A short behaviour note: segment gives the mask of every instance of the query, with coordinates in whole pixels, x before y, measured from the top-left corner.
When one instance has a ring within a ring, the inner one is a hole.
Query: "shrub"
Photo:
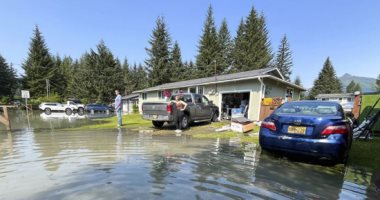
[[[137,104],[134,104],[133,107],[133,113],[137,114],[138,112],[139,114],[139,108]]]

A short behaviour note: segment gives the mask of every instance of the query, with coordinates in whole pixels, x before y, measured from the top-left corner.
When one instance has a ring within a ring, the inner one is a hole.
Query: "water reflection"
[[[330,167],[291,161],[260,151],[258,147],[254,144],[240,146],[230,141],[218,140],[200,140],[184,136],[154,136],[148,133],[139,133],[121,129],[106,131],[91,131],[73,132],[36,130],[31,129],[10,134],[0,134],[0,199],[147,199],[287,199],[355,199],[376,198],[377,194],[372,185],[373,172],[357,168]]]

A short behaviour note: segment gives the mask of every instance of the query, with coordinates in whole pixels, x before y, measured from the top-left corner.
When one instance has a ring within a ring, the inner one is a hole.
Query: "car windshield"
[[[291,103],[286,103],[284,104],[275,111],[275,114],[279,114],[300,115],[313,115],[317,116],[330,115],[339,115],[339,109],[337,104],[329,103],[309,102],[289,102]]]

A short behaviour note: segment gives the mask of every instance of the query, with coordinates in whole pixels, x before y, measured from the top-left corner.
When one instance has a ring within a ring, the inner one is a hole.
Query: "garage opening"
[[[233,117],[248,117],[248,111],[250,99],[250,93],[248,92],[242,92],[238,93],[223,93],[222,96],[222,106],[221,104],[222,112],[222,116],[221,114],[222,119],[230,119]]]

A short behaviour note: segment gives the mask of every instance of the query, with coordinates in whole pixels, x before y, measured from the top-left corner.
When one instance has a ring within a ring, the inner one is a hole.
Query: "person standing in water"
[[[115,100],[115,112],[117,113],[118,121],[118,127],[121,127],[122,125],[122,98],[120,94],[119,90],[115,90],[116,97]]]
[[[186,109],[187,105],[188,104],[183,101],[182,101],[180,96],[176,96],[175,98],[175,102],[177,114],[176,125],[176,131],[174,131],[178,133],[182,132],[182,122],[184,115],[184,110]]]

